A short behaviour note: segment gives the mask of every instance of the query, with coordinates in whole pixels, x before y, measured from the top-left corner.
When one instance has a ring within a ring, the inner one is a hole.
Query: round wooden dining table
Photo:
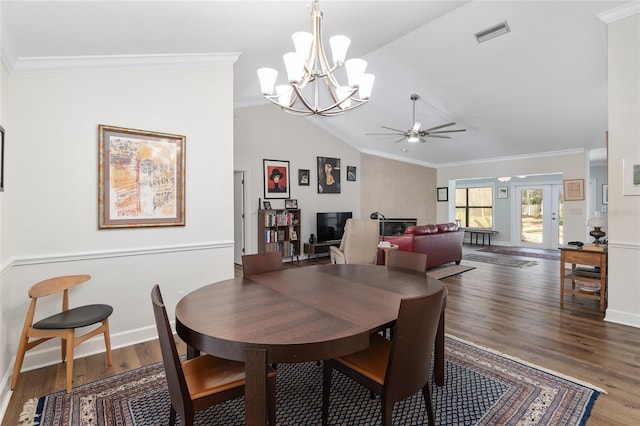
[[[266,371],[268,363],[287,363],[325,360],[359,351],[369,347],[369,335],[396,321],[401,298],[434,294],[445,286],[441,281],[420,275],[391,270],[383,266],[369,265],[334,265],[330,264],[288,269],[235,278],[207,285],[188,294],[179,301],[175,309],[177,334],[187,343],[191,354],[200,351],[222,358],[245,362],[246,376],[245,394],[246,424],[266,424]],[[444,326],[440,324],[436,347],[436,382],[441,386],[444,381]]]

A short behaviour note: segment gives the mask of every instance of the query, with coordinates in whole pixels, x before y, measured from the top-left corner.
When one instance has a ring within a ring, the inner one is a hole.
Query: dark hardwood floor
[[[603,321],[596,300],[567,297],[562,309],[559,304],[559,262],[555,260],[524,258],[538,262],[534,266],[519,268],[463,260],[462,264],[468,264],[476,269],[443,280],[449,289],[446,323],[446,333],[598,386],[608,392],[598,397],[587,425],[640,425],[640,329]],[[119,373],[161,360],[157,340],[115,350],[113,354],[114,364],[108,368],[102,354],[75,360],[74,386]],[[63,363],[45,368],[22,373],[4,418],[2,425],[15,425],[26,400],[64,389],[65,375]],[[465,252],[476,251],[479,247],[465,247]],[[318,263],[300,260],[299,266]],[[298,267],[294,264],[287,263],[285,267]],[[322,257],[319,263],[326,263],[327,259]],[[484,256],[499,255],[483,252]],[[236,268],[236,273],[242,274],[241,268]],[[184,344],[179,348],[184,353]]]

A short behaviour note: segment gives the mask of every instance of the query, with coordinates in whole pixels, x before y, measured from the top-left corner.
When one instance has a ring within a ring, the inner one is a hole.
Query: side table
[[[564,246],[560,247],[561,256],[560,263],[560,305],[563,305],[565,295],[569,295],[597,300],[599,301],[600,312],[604,313],[606,308],[607,286],[607,245],[586,245],[581,248],[570,246]],[[565,285],[565,280],[571,280],[571,287],[567,288]],[[565,269],[565,263],[571,263],[571,269]],[[594,267],[596,268],[585,268],[577,265],[585,265]],[[583,284],[582,288],[576,281]]]

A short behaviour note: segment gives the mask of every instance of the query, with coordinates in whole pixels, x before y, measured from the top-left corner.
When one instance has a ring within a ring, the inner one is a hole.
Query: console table
[[[475,243],[477,246],[478,242],[478,235],[482,235],[482,245],[485,246],[485,235],[489,236],[488,237],[488,245],[491,246],[491,236],[498,234],[498,231],[492,229],[472,228],[467,228],[465,227],[460,229],[470,234],[470,238],[469,243],[472,244],[473,240],[474,233],[476,238]]]
[[[319,257],[319,254],[323,254],[327,253],[328,254],[331,246],[339,247],[341,243],[341,240],[335,240],[331,241],[315,243],[304,243],[303,247],[304,253],[308,255],[310,260],[312,256],[316,256],[316,261]]]
[[[560,246],[561,255],[560,262],[560,304],[562,307],[565,295],[569,295],[597,300],[599,301],[600,312],[604,314],[606,307],[607,283],[607,245],[586,245],[582,248],[571,246]],[[565,285],[565,280],[571,280],[571,287],[567,288]],[[571,269],[565,269],[565,263],[571,263]],[[587,265],[595,268],[585,268],[577,265]],[[580,283],[582,283],[582,289]]]

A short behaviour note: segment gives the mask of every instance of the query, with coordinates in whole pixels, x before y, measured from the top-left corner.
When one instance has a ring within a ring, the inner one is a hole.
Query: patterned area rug
[[[545,250],[531,249],[516,247],[502,247],[488,246],[477,251],[479,251],[516,256],[528,257],[545,259],[554,260],[560,260],[560,254],[559,250]]]
[[[452,265],[443,265],[435,267],[427,271],[427,275],[437,279],[441,279],[462,273],[476,268],[471,266],[463,265]]]
[[[537,264],[537,262],[518,259],[508,256],[492,256],[473,254],[466,254],[462,256],[464,260],[480,262],[487,263],[504,266],[521,267],[527,267],[532,266]]]
[[[586,384],[508,357],[447,335],[446,344],[446,382],[444,387],[433,386],[433,399],[437,425],[584,425],[592,407],[601,390]],[[158,363],[78,387],[69,396],[63,391],[45,396],[25,404],[22,425],[131,425],[146,426],[167,424],[169,412],[169,400],[162,364]],[[279,364],[277,380],[277,424],[282,425],[316,425],[321,423],[322,368],[313,363]],[[334,371],[329,424],[364,425],[381,424],[379,401],[369,399],[369,392],[341,374]],[[244,399],[240,398],[203,411],[196,418],[196,425],[244,425]],[[422,394],[418,393],[395,406],[393,424],[427,424]]]

